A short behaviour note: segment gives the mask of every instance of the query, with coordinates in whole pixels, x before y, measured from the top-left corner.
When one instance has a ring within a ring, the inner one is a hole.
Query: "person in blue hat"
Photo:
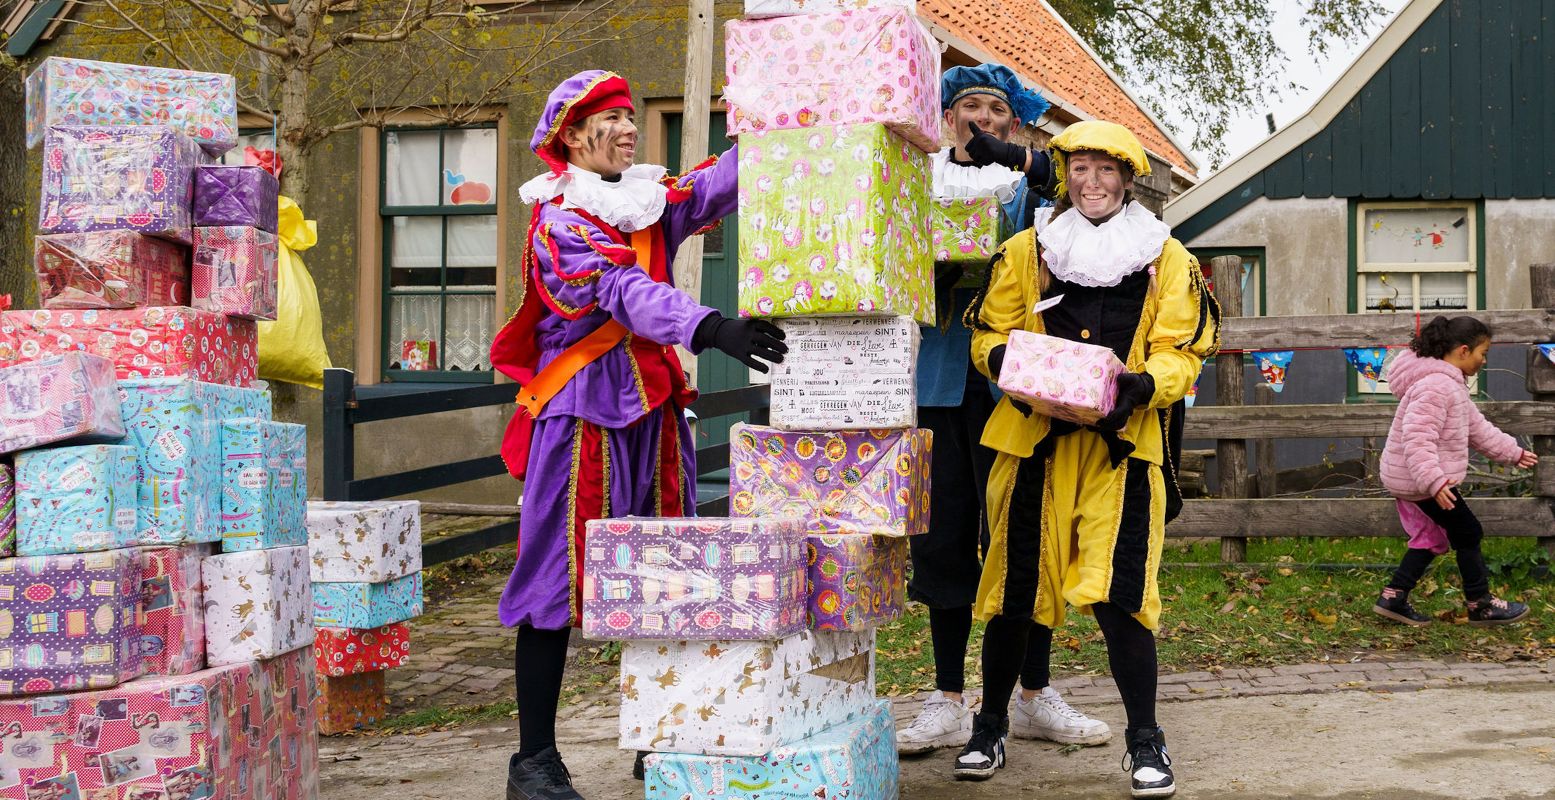
[[[939,326],[923,330],[917,372],[919,425],[933,432],[930,529],[926,535],[909,537],[913,566],[908,596],[928,606],[937,687],[914,722],[898,733],[898,751],[903,754],[925,753],[938,747],[964,747],[972,734],[974,714],[964,699],[964,665],[973,618],[972,608],[982,570],[980,558],[989,538],[983,499],[996,453],[978,443],[996,401],[989,382],[971,365],[971,333],[961,319],[976,290],[954,288],[964,277],[961,264],[938,264],[936,274]],[[956,143],[931,155],[934,194],[937,198],[998,197],[1004,210],[1001,235],[1008,236],[1030,227],[1037,204],[1052,196],[1052,169],[1048,154],[1007,143],[1023,125],[1037,122],[1049,105],[1039,94],[1025,87],[1011,69],[997,64],[952,68],[941,78],[944,122]],[[1009,727],[1015,736],[1094,746],[1110,740],[1109,726],[1073,710],[1048,683],[1052,630],[1034,626]],[[967,151],[975,145],[982,165]],[[1003,160],[988,161],[990,151]]]

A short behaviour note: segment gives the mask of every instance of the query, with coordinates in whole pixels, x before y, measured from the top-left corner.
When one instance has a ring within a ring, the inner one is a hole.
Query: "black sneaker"
[[[1407,593],[1396,589],[1388,588],[1383,590],[1373,609],[1374,613],[1384,617],[1409,626],[1420,627],[1427,626],[1432,622],[1431,618],[1419,612],[1409,603]]]
[[[985,780],[993,776],[996,770],[1005,767],[1005,743],[1007,731],[1007,720],[993,713],[985,712],[974,716],[973,731],[968,742],[956,759],[953,776],[958,780]]]
[[[1129,731],[1127,735],[1127,749],[1123,758],[1123,769],[1131,773],[1131,796],[1136,798],[1169,797],[1175,793],[1175,784],[1165,743],[1164,731],[1157,727]]]
[[[632,775],[635,780],[641,781],[645,780],[645,758],[649,751],[639,751],[636,754],[635,760],[632,771]]]
[[[1478,626],[1493,626],[1514,623],[1526,617],[1531,609],[1525,604],[1520,602],[1503,600],[1492,596],[1488,596],[1481,600],[1470,602],[1468,606],[1469,625]]]
[[[569,773],[554,745],[520,762],[518,754],[511,756],[506,795],[506,800],[583,800],[582,796],[573,789]]]

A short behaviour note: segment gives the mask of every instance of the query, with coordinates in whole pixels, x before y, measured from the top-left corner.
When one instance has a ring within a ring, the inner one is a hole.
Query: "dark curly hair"
[[[1410,343],[1411,349],[1421,357],[1442,358],[1460,346],[1466,346],[1472,349],[1492,338],[1492,332],[1489,326],[1474,317],[1462,316],[1451,318],[1437,316],[1422,328]]]

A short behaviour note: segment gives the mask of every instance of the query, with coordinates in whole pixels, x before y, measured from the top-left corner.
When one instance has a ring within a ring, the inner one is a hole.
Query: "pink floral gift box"
[[[1026,331],[1016,330],[1010,336],[998,383],[1003,392],[1030,405],[1039,413],[1083,425],[1093,424],[1113,410],[1116,397],[1116,379],[1127,369],[1110,348]]]

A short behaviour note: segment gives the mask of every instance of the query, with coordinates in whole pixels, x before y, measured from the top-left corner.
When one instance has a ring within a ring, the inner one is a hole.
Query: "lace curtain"
[[[405,343],[435,342],[435,352],[424,368],[463,371],[490,370],[489,349],[495,331],[496,295],[448,295],[446,339],[440,339],[439,328],[443,297],[434,288],[423,293],[393,295],[390,300],[389,318],[390,368],[404,369]]]

